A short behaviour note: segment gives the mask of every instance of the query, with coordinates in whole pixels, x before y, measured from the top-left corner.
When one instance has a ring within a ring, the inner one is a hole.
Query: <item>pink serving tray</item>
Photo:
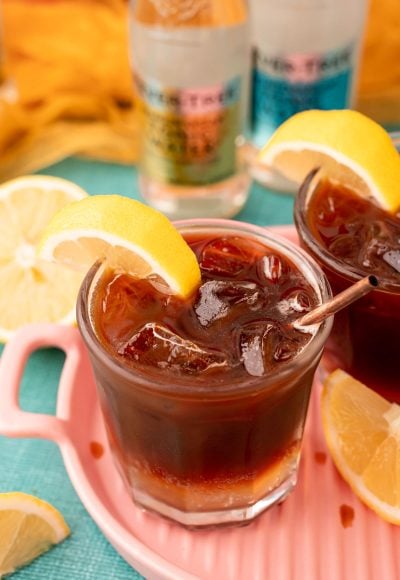
[[[282,504],[269,510],[248,526],[204,531],[189,531],[152,514],[143,511],[132,503],[113,464],[106,438],[88,358],[76,329],[45,325],[35,325],[20,332],[17,338],[7,345],[0,362],[0,433],[11,436],[48,438],[58,442],[70,479],[87,510],[109,541],[125,560],[148,579],[188,580],[193,578],[220,580],[398,580],[400,576],[400,529],[384,522],[358,500],[337,473],[327,452],[320,425],[319,407],[320,385],[315,383],[306,430],[298,485],[290,497]],[[52,345],[63,348],[67,356],[60,382],[56,417],[23,412],[18,406],[18,389],[25,362],[31,352],[40,347]],[[93,441],[104,446],[104,454],[96,460],[91,451]],[[354,510],[353,519],[343,523],[341,513],[342,505]],[[295,240],[294,230],[290,227],[274,228],[277,233]]]

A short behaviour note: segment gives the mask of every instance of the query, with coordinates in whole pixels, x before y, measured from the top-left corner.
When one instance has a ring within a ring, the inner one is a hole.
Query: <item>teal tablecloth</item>
[[[63,514],[73,532],[67,540],[14,575],[15,580],[125,580],[142,578],[116,552],[103,536],[82,505],[67,476],[58,447],[54,443],[35,439],[10,439],[0,436],[0,492],[18,490],[37,495],[55,505]],[[66,178],[75,182],[92,194],[117,193],[140,199],[135,170],[131,168],[76,159],[69,159],[40,172]],[[54,413],[58,380],[63,361],[63,355],[54,349],[35,352],[28,363],[22,384],[21,403],[23,409],[34,412]],[[283,224],[292,223],[293,198],[266,190],[254,183],[247,205],[236,219],[260,225]]]

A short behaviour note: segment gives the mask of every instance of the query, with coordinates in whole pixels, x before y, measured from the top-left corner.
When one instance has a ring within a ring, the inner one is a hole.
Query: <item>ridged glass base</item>
[[[233,524],[244,524],[249,523],[257,516],[267,509],[278,503],[282,502],[290,493],[296,485],[297,479],[297,468],[288,478],[277,487],[253,504],[238,508],[210,511],[199,511],[193,512],[183,511],[158,500],[139,490],[134,490],[134,501],[138,504],[143,507],[175,521],[187,527],[210,527]]]

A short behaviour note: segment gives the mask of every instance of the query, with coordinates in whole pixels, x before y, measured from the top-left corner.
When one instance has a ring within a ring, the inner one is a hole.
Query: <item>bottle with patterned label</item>
[[[141,121],[141,136],[139,170],[139,181],[142,195],[152,205],[173,218],[186,217],[228,217],[237,213],[247,200],[250,178],[238,159],[237,142],[243,131],[247,116],[250,57],[249,22],[246,0],[131,0],[130,13],[130,54]]]
[[[356,81],[360,47],[367,4],[367,0],[251,0],[253,56],[251,119],[252,140],[255,146],[262,147],[274,130],[291,115],[306,109],[340,109],[352,107]]]

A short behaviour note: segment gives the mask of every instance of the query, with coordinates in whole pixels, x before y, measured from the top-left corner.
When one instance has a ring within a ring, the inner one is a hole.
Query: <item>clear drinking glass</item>
[[[217,388],[196,376],[172,376],[167,373],[148,373],[134,363],[129,367],[112,356],[99,341],[92,324],[91,295],[95,292],[101,266],[95,265],[87,275],[79,294],[77,312],[79,328],[90,354],[109,440],[116,464],[134,501],[143,506],[188,526],[200,526],[249,521],[270,506],[286,497],[295,486],[303,432],[313,377],[331,327],[330,319],[312,327],[312,336],[304,348],[290,360],[277,365],[265,376],[249,376],[244,380],[220,380]],[[301,249],[259,227],[227,220],[190,220],[176,223],[182,235],[245,236],[288,258],[299,270],[316,294],[318,303],[324,303],[332,294],[323,272]]]
[[[375,269],[373,273],[379,278],[380,287],[336,314],[331,334],[327,342],[323,359],[323,368],[329,372],[337,368],[342,368],[390,400],[400,402],[400,360],[399,356],[400,334],[400,282],[396,284],[385,280]],[[329,252],[313,235],[308,211],[308,205],[313,193],[322,181],[321,172],[314,170],[304,181],[295,200],[294,218],[301,245],[322,268],[328,279],[334,295],[339,293],[366,275],[366,271],[361,271],[357,266],[338,259]]]

